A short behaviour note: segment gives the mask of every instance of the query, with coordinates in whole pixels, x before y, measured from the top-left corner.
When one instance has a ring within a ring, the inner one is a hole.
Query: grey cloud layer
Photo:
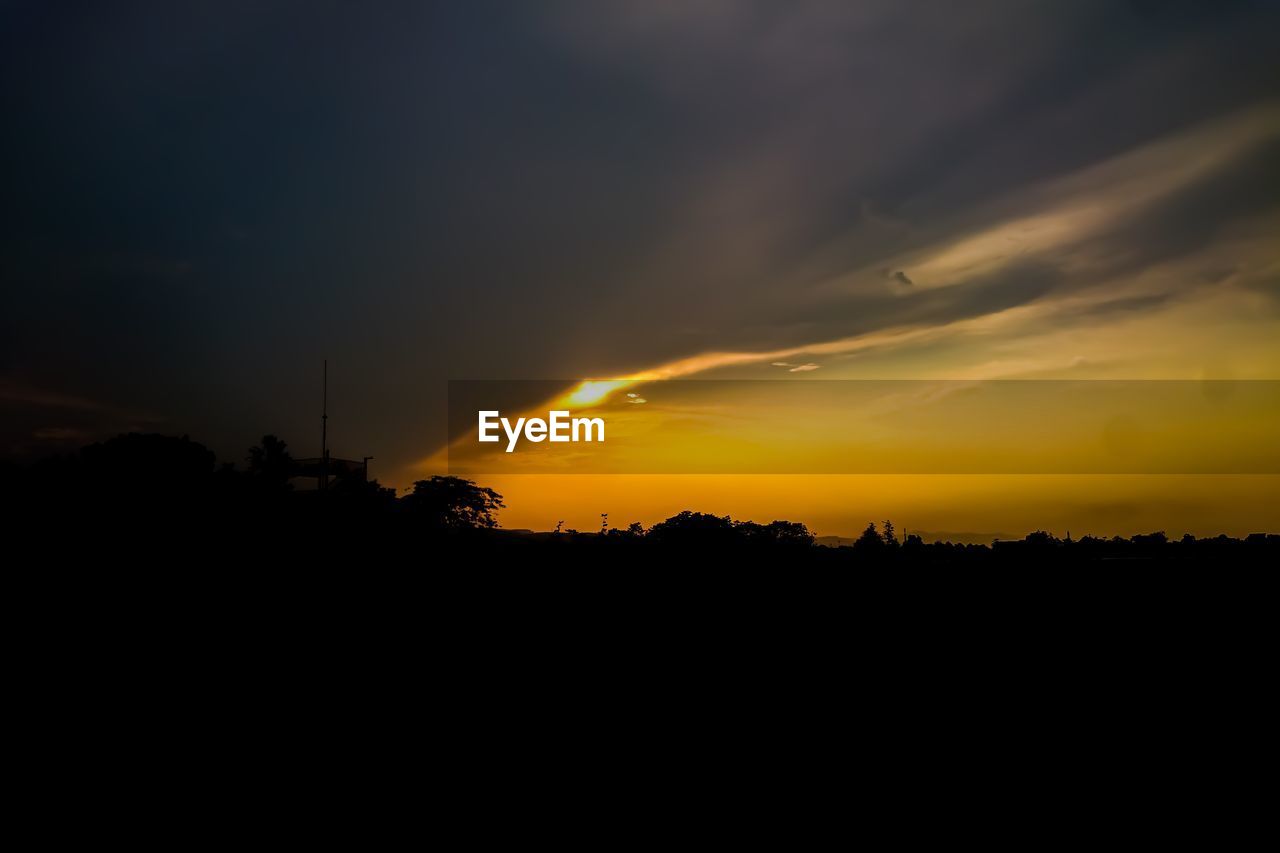
[[[19,131],[0,142],[12,175],[2,214],[7,311],[0,343],[0,374],[24,386],[107,401],[114,409],[152,412],[172,429],[210,437],[227,453],[270,428],[305,446],[314,430],[315,366],[326,355],[336,364],[338,440],[404,462],[442,439],[443,380],[452,377],[566,377],[630,372],[709,351],[773,351],[906,325],[931,327],[1114,282],[1208,245],[1235,225],[1274,215],[1275,139],[1264,134],[1129,220],[941,285],[915,269],[956,242],[1036,212],[1070,209],[1073,175],[1279,98],[1271,38],[1280,20],[1275,4],[775,2],[636,2],[349,7],[230,3],[200,14],[171,4],[123,3],[80,16],[21,2],[0,9],[0,97]],[[1158,304],[1171,293],[1122,293],[1114,310]]]

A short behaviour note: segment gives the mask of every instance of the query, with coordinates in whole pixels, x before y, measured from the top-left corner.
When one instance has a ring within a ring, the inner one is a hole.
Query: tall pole
[[[328,483],[328,461],[327,438],[327,358],[323,361],[322,400],[322,458],[321,481],[321,489],[327,489]]]

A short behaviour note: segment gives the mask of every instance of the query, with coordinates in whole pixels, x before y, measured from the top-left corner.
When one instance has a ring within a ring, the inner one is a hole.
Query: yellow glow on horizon
[[[1280,475],[545,475],[511,474],[485,478],[484,484],[503,494],[507,507],[500,513],[500,524],[507,529],[552,530],[560,520],[568,527],[590,532],[599,528],[600,513],[607,512],[612,526],[624,527],[634,520],[648,526],[687,509],[766,523],[776,519],[804,522],[816,535],[856,536],[872,521],[892,520],[901,532],[984,534],[962,540],[988,542],[995,536],[1017,538],[1041,528],[1059,535],[1125,535],[1163,530],[1174,539],[1189,531],[1198,536],[1243,535],[1276,528],[1275,507],[1280,500]]]
[[[856,535],[869,521],[886,518],[916,530],[1020,535],[1036,528],[1110,535],[1150,531],[1245,534],[1277,526],[1279,474],[894,474],[856,473],[730,474],[736,464],[791,441],[790,420],[803,414],[819,424],[828,412],[818,399],[802,412],[778,412],[770,395],[753,399],[744,385],[736,396],[708,382],[705,399],[685,398],[662,381],[681,378],[801,380],[769,366],[777,360],[815,361],[822,369],[802,379],[926,379],[945,380],[1054,379],[1277,380],[1280,351],[1274,295],[1278,267],[1273,243],[1280,216],[1273,210],[1223,224],[1212,241],[1116,274],[1111,246],[1098,236],[1135,220],[1280,135],[1280,105],[1273,104],[1189,130],[994,203],[965,228],[896,256],[870,258],[841,275],[795,291],[798,304],[840,306],[848,293],[914,297],[931,289],[962,285],[999,272],[1015,287],[1017,263],[1032,261],[1059,272],[1073,283],[1032,298],[994,301],[979,312],[944,312],[936,318],[894,313],[897,323],[867,328],[820,324],[805,339],[783,338],[774,347],[710,349],[643,366],[618,378],[583,380],[549,402],[552,409],[602,409],[616,443],[590,450],[596,460],[642,446],[673,472],[703,466],[708,474],[540,474],[531,453],[527,471],[476,476],[508,498],[502,526],[552,530],[558,522],[591,530],[602,511],[619,524],[636,520],[648,525],[686,508],[764,521],[780,518],[804,522],[820,534]],[[1242,447],[1265,447],[1268,436],[1253,433],[1272,421],[1245,411],[1221,430],[1207,428],[1222,412],[1211,407],[1186,422],[1187,431],[1166,430],[1160,408],[1134,402],[1129,416],[1091,406],[1057,413],[1046,422],[1005,419],[987,434],[993,472],[1018,452],[1064,461],[1116,455],[1175,461],[1221,459],[1226,470]],[[849,418],[849,406],[835,407],[831,430],[812,429],[793,455],[795,470],[838,470],[849,451],[900,461],[935,453],[950,460],[949,445],[974,434],[990,411],[952,407],[919,408],[862,419],[858,431],[836,429]],[[443,471],[453,447],[440,448],[408,470],[412,477]],[[1088,443],[1052,442],[1082,421],[1098,421]],[[913,284],[898,289],[884,280],[883,269],[904,270]],[[647,405],[627,406],[615,398],[642,385]],[[581,456],[561,455],[566,473],[589,467]],[[547,404],[521,414],[546,416]]]

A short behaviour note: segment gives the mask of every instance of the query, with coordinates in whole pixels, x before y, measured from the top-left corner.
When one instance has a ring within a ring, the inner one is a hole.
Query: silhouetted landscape
[[[776,620],[780,587],[803,590],[790,610],[809,622],[815,603],[878,609],[899,585],[907,609],[928,595],[972,623],[953,591],[1007,591],[1028,620],[1066,588],[1114,605],[1119,578],[1135,578],[1124,618],[1174,585],[1123,567],[1190,566],[1183,588],[1203,602],[1205,568],[1280,563],[1280,192],[1280,75],[1275,74],[1280,2],[1027,2],[566,0],[492,3],[80,2],[0,1],[0,158],[10,166],[0,199],[0,489],[12,579],[52,584],[51,609],[76,595],[119,628],[119,615],[96,599],[103,590],[181,619],[212,589],[277,615],[323,587],[345,606],[363,585],[378,619],[394,599],[414,630],[474,585],[481,611],[500,596],[548,623],[524,592],[559,587],[604,620],[639,588],[668,605],[705,577],[697,622],[710,610]],[[755,568],[767,608],[728,605],[743,567]],[[901,584],[912,568],[942,568],[926,582]],[[1019,579],[1047,579],[1030,607]],[[309,609],[339,621],[360,608]]]
[[[1167,562],[1224,565],[1280,559],[1280,534],[1256,533],[1245,538],[1172,536],[1160,531],[1121,537],[1060,538],[1040,530],[1017,540],[980,544],[924,541],[919,535],[900,535],[890,520],[869,523],[849,545],[823,546],[802,522],[782,520],[761,523],[687,510],[646,528],[638,522],[614,527],[603,513],[600,528],[589,532],[558,527],[548,532],[501,529],[498,518],[504,499],[494,490],[458,477],[434,476],[418,481],[403,496],[367,477],[365,467],[336,460],[297,460],[280,438],[267,434],[238,461],[219,462],[212,450],[187,437],[131,433],[30,464],[5,463],[0,469],[7,518],[20,530],[41,536],[53,552],[124,555],[140,561],[168,560],[173,568],[205,560],[357,557],[376,566],[405,560],[465,569],[469,557],[512,556],[532,567],[544,561],[609,566],[643,563],[662,568],[685,564],[711,571],[727,566],[874,568],[942,565],[1035,567],[1067,564]]]

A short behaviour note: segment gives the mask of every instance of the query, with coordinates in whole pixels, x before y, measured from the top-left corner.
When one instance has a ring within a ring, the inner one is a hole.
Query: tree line
[[[646,528],[637,522],[617,528],[602,513],[600,529],[589,532],[565,529],[563,523],[546,533],[502,530],[497,520],[504,498],[493,490],[459,477],[433,476],[418,481],[402,496],[349,466],[333,465],[325,490],[298,488],[316,470],[295,460],[284,440],[269,434],[247,451],[242,463],[218,462],[212,450],[188,437],[130,433],[27,465],[0,463],[0,486],[6,518],[25,521],[33,530],[97,530],[98,534],[174,542],[191,537],[216,543],[228,538],[311,549],[359,541],[373,553],[380,545],[410,553],[414,543],[429,540],[451,547],[573,554],[604,560],[684,554],[778,561],[883,565],[920,563],[1057,562],[1132,560],[1227,561],[1280,556],[1280,535],[1258,533],[1241,540],[1224,536],[1198,539],[1188,534],[1174,540],[1162,531],[1125,537],[1059,538],[1040,530],[1018,540],[976,544],[924,541],[917,535],[899,536],[892,522],[870,523],[851,544],[837,547],[820,546],[804,523],[780,520],[763,523],[687,510]]]

